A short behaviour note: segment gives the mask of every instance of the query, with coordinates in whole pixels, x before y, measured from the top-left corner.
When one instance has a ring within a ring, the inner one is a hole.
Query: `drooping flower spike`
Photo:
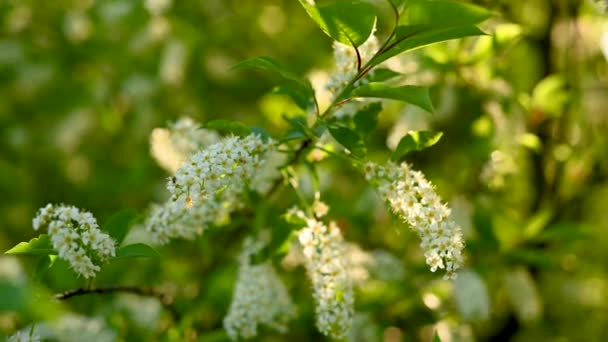
[[[438,269],[446,269],[445,279],[452,279],[456,277],[456,270],[461,267],[463,260],[462,251],[464,247],[464,241],[460,227],[450,218],[451,211],[442,201],[435,191],[433,186],[420,171],[414,171],[405,161],[399,165],[389,162],[385,167],[371,162],[365,165],[366,178],[374,184],[381,196],[389,205],[392,211],[411,227],[421,238],[421,246],[424,251],[426,261],[433,273]]]
[[[33,220],[33,227],[35,231],[46,227],[54,249],[57,251],[59,257],[69,262],[74,271],[86,278],[93,278],[100,269],[100,264],[115,256],[115,242],[109,235],[99,229],[97,222],[91,213],[84,211],[72,206],[49,204],[39,210],[37,215]]]

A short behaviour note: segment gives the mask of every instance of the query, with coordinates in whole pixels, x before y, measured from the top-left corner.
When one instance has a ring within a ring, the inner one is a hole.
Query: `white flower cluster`
[[[451,279],[456,277],[455,271],[461,266],[463,261],[462,250],[464,246],[463,236],[460,228],[450,217],[451,210],[442,201],[435,191],[433,186],[424,176],[421,172],[412,170],[406,162],[397,165],[393,163],[383,166],[371,162],[365,165],[366,179],[374,182],[382,198],[388,202],[393,212],[399,216],[417,232],[422,241],[421,245],[427,262],[432,272],[439,268],[447,270],[444,278]]]
[[[178,168],[182,167],[186,161],[188,157],[205,147],[213,144],[219,141],[220,137],[216,132],[204,129],[195,121],[190,118],[185,117],[170,125],[168,129],[162,128],[157,128],[152,131],[150,138],[151,154],[161,167],[174,174]]]
[[[369,280],[374,279],[382,281],[395,281],[402,280],[404,276],[403,265],[400,260],[390,253],[383,250],[375,250],[371,252],[363,250],[361,247],[354,243],[344,242],[345,255],[345,259],[348,263],[349,273],[355,285],[360,286],[365,285]]]
[[[491,313],[491,301],[489,296],[487,287],[483,279],[479,274],[472,270],[464,269],[459,272],[459,277],[454,283],[454,298],[461,316],[464,321],[473,321],[488,320]]]
[[[496,150],[491,153],[489,161],[484,165],[480,174],[480,178],[490,189],[495,190],[503,189],[506,185],[509,177],[517,174],[518,170],[516,159],[517,151],[510,151],[506,150]]]
[[[330,79],[325,87],[335,95],[339,93],[345,85],[353,79],[357,73],[357,54],[354,47],[337,42],[334,42],[334,59],[336,67],[334,72],[330,75]],[[361,64],[362,66],[372,58],[379,48],[377,39],[373,33],[372,33],[366,42],[365,42],[357,48],[361,58]]]
[[[287,331],[287,323],[296,317],[296,310],[286,288],[279,277],[271,262],[267,261],[259,264],[252,264],[250,258],[266,245],[263,241],[246,238],[244,248],[238,258],[240,266],[232,300],[228,313],[223,322],[227,334],[234,340],[241,338],[254,338],[257,334],[257,325],[262,324],[283,333]]]
[[[163,205],[153,208],[146,224],[147,228],[158,243],[167,243],[170,238],[182,238],[191,239],[201,234],[208,225],[226,216],[240,205],[239,198],[248,183],[259,171],[268,153],[275,146],[272,141],[264,142],[257,134],[252,134],[245,137],[228,137],[191,156],[185,165],[176,171],[175,176],[171,177],[168,183],[168,189],[172,195],[170,200]]]
[[[8,338],[8,342],[39,342],[41,341],[40,336],[34,333],[30,333],[30,329],[23,329],[25,330],[18,331],[14,334],[9,337]]]
[[[324,207],[321,211],[317,204],[316,212],[317,218],[307,217],[305,213],[297,209],[291,210],[288,214],[296,216],[306,221],[306,226],[298,231],[298,239],[303,249],[303,253],[306,260],[305,264],[308,274],[311,279],[316,307],[316,325],[320,332],[335,339],[343,339],[351,328],[354,311],[354,298],[352,282],[348,268],[348,264],[344,258],[344,246],[341,232],[338,226],[332,221],[327,225],[316,219],[327,211]]]
[[[33,226],[34,230],[46,227],[54,249],[58,252],[59,257],[69,262],[73,270],[86,278],[94,277],[100,270],[99,264],[115,256],[115,242],[110,236],[99,229],[97,222],[91,213],[80,210],[72,206],[49,204],[45,207],[40,209],[37,216],[33,220]]]

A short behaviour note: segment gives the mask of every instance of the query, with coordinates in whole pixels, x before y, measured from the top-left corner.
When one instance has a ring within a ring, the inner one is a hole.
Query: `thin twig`
[[[294,152],[293,156],[289,161],[285,163],[283,167],[291,165],[298,162],[305,150],[309,148],[310,144],[314,141],[310,138],[304,140],[298,149]],[[269,191],[268,190],[267,196],[272,196],[279,188],[282,182],[282,178],[278,178],[273,184]]]
[[[102,295],[114,293],[129,293],[144,297],[152,297],[158,299],[163,306],[167,309],[175,321],[179,321],[180,315],[174,305],[172,296],[153,288],[149,288],[133,286],[110,286],[106,287],[101,287],[79,288],[66,291],[55,295],[55,298],[59,300],[66,300],[73,297],[93,294]]]
[[[350,37],[351,36],[346,35],[346,36],[354,49],[355,49],[356,54],[357,58],[357,70],[358,72],[361,70],[362,64],[362,59],[360,53],[360,52],[357,46],[354,42]]]

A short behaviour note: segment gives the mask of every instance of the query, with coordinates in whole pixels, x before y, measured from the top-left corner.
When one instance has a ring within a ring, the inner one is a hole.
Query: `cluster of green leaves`
[[[303,139],[315,140],[327,130],[358,162],[366,158],[366,139],[376,126],[378,116],[382,109],[380,102],[375,102],[355,113],[352,119],[335,120],[330,116],[333,110],[354,98],[371,98],[397,100],[412,104],[432,113],[433,109],[428,87],[412,85],[395,85],[390,81],[399,76],[399,73],[388,68],[375,68],[381,63],[394,56],[431,44],[453,39],[485,34],[475,25],[490,17],[493,13],[480,7],[468,4],[449,1],[408,1],[407,7],[400,1],[389,1],[395,14],[394,28],[379,50],[366,64],[362,66],[358,50],[358,71],[355,77],[335,96],[333,102],[322,114],[319,110],[313,88],[308,81],[301,78],[279,62],[270,57],[259,57],[247,60],[237,65],[236,69],[256,69],[271,72],[281,77],[282,81],[274,90],[287,95],[304,111],[316,111],[317,120],[308,128],[305,116],[287,119],[291,127],[278,141],[285,141]],[[300,0],[302,6],[323,32],[336,41],[356,49],[368,39],[376,26],[376,8],[371,4],[360,1],[335,1],[319,6]],[[410,151],[418,151],[436,144],[442,136],[440,132],[418,132],[412,131],[405,135],[390,159],[400,162]],[[367,82],[357,83],[362,78]]]

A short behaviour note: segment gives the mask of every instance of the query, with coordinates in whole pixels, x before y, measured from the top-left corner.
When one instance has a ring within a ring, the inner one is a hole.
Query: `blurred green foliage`
[[[327,159],[318,165],[323,198],[331,205],[330,217],[338,220],[347,240],[359,243],[364,249],[385,248],[404,261],[405,281],[371,283],[357,291],[357,311],[367,313],[361,324],[370,327],[358,340],[431,340],[436,329],[442,341],[504,340],[525,341],[608,341],[608,193],[608,114],[608,22],[601,1],[563,0],[494,1],[474,1],[497,14],[482,26],[489,35],[437,44],[388,61],[407,83],[430,86],[435,111],[432,116],[411,105],[387,101],[378,117],[378,129],[367,136],[371,159],[387,159],[399,138],[411,130],[443,131],[442,140],[427,150],[409,153],[406,159],[425,172],[453,209],[454,216],[466,232],[467,274],[452,285],[427,270],[415,234],[405,234],[360,175],[339,159]],[[36,236],[30,225],[37,209],[48,203],[70,203],[93,212],[101,223],[123,208],[133,208],[143,215],[150,203],[164,201],[166,173],[150,158],[148,141],[151,130],[187,115],[202,123],[214,119],[236,120],[277,133],[288,127],[281,115],[303,114],[285,95],[269,94],[278,79],[263,73],[231,70],[239,61],[258,56],[271,56],[299,74],[310,78],[316,89],[332,68],[331,40],[318,29],[297,1],[277,0],[240,1],[226,0],[184,1],[145,1],[113,0],[59,1],[5,0],[0,3],[0,251]],[[73,312],[85,316],[102,318],[117,340],[226,340],[221,323],[229,305],[236,274],[234,257],[246,232],[247,217],[234,217],[229,225],[208,231],[194,242],[175,241],[159,250],[161,258],[116,260],[102,270],[95,284],[155,285],[173,294],[182,319],[177,326],[157,302],[128,295],[84,296],[57,303],[51,294],[82,286],[83,282],[60,260],[51,263],[48,273],[34,272],[45,265],[35,258],[0,257],[0,332],[8,335],[29,325]],[[301,267],[283,277],[300,311],[287,336],[263,330],[261,340],[319,340],[323,337],[315,330],[309,285]],[[378,37],[388,34],[392,14],[383,1],[368,1],[379,5]],[[278,213],[282,203],[293,203],[293,195],[283,190],[276,200]],[[479,299],[475,308],[467,307],[471,297]],[[126,238],[136,242],[138,230]]]

